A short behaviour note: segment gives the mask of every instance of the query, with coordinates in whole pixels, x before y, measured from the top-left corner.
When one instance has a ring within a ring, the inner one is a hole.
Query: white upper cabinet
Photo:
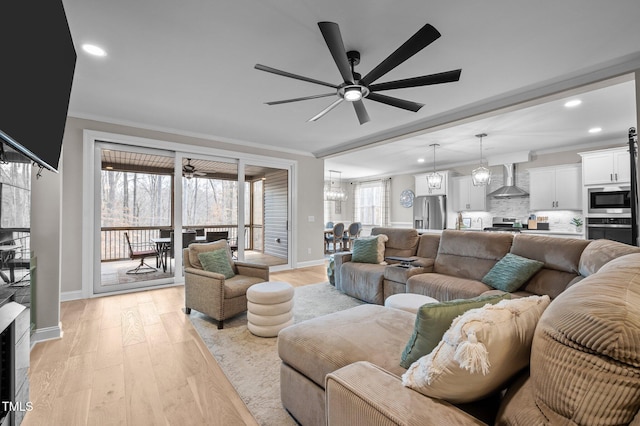
[[[414,175],[415,179],[415,196],[442,195],[447,195],[448,175],[449,171],[438,171],[443,177],[442,183],[440,188],[438,189],[429,188],[428,183],[426,177],[431,173],[426,173]]]
[[[573,164],[559,166],[529,169],[530,179],[530,210],[582,210],[582,193],[581,168],[579,164]]]
[[[486,211],[486,186],[474,186],[472,180],[471,176],[452,177],[452,182],[451,195],[453,211],[457,212],[462,211]]]
[[[619,184],[628,184],[630,181],[630,163],[629,154],[627,148],[612,149],[581,153],[583,165],[583,179],[584,185]]]

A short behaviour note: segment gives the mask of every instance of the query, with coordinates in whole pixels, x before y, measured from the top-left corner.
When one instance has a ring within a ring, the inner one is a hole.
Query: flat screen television
[[[6,143],[38,164],[52,171],[57,171],[66,121],[75,65],[77,57],[61,0],[0,0],[0,142]]]

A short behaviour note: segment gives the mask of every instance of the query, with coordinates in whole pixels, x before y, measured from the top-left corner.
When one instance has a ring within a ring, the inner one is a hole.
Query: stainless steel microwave
[[[619,187],[601,188],[590,188],[588,191],[588,213],[598,213],[619,214],[630,213],[631,204],[630,191],[629,187]]]

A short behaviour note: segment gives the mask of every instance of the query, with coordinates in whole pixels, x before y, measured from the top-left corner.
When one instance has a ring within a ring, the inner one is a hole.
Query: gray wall
[[[78,296],[82,288],[82,269],[81,258],[82,242],[81,227],[83,215],[82,194],[83,130],[86,129],[194,145],[293,160],[297,161],[298,182],[292,198],[297,210],[296,222],[297,226],[296,257],[298,265],[315,264],[323,261],[322,221],[308,222],[309,216],[321,217],[323,209],[323,161],[312,157],[278,152],[161,132],[69,117],[66,124],[60,175],[45,171],[40,179],[33,179],[32,245],[38,259],[38,288],[35,296],[37,329],[43,329],[59,326],[60,292]]]
[[[36,330],[46,334],[46,329],[54,329],[58,327],[60,319],[59,305],[60,283],[60,237],[61,233],[60,224],[60,198],[62,175],[43,170],[40,177],[36,177],[38,167],[33,167],[31,191],[31,248],[37,258],[37,264],[36,273],[37,277],[35,289],[32,289],[32,308],[34,312]],[[76,263],[80,265],[80,251],[76,249]]]

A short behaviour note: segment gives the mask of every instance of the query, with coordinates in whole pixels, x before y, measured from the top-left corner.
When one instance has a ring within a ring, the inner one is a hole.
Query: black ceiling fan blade
[[[425,105],[418,103],[384,95],[377,93],[369,93],[367,99],[379,102],[392,106],[416,112]]]
[[[440,37],[441,35],[432,25],[426,24],[408,40],[371,71],[360,81],[366,87],[402,63],[414,55]]]
[[[409,88],[430,85],[453,82],[459,81],[462,69],[428,75],[393,81],[370,85],[369,88],[372,91],[380,91],[405,88]]]
[[[333,102],[333,103],[316,115],[308,120],[307,119],[308,122],[312,121],[316,121],[321,118],[325,115],[330,111],[339,105],[345,99],[339,98],[337,100]]]
[[[319,22],[318,25],[343,79],[345,83],[353,84],[353,77],[346,51],[338,24],[331,22]]]
[[[364,104],[362,100],[360,100],[352,102],[359,121],[361,125],[366,123],[370,121],[370,118],[368,114]]]
[[[282,76],[304,81],[325,86],[331,87],[337,90],[338,86],[330,83],[306,77],[288,72],[280,70],[260,64],[257,64],[253,67],[256,69],[267,72]]]
[[[281,100],[277,101],[265,102],[265,104],[270,105],[275,105],[294,102],[313,99],[331,96],[335,96],[336,95],[335,91],[334,93],[330,93],[314,95],[303,97],[289,99]]]

